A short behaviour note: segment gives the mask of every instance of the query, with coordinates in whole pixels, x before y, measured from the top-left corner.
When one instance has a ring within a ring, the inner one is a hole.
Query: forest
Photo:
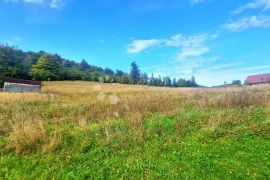
[[[194,77],[187,80],[183,78],[177,79],[167,76],[163,77],[154,77],[153,72],[149,77],[147,73],[141,72],[136,62],[134,60],[131,64],[130,72],[125,72],[118,69],[114,71],[108,67],[104,68],[89,64],[84,58],[79,63],[72,60],[68,60],[61,57],[60,55],[48,53],[44,51],[34,52],[30,51],[26,52],[20,49],[16,46],[12,46],[5,44],[0,44],[0,87],[3,86],[5,77],[11,77],[24,79],[28,80],[51,81],[78,80],[108,83],[135,84],[164,87],[199,87]]]

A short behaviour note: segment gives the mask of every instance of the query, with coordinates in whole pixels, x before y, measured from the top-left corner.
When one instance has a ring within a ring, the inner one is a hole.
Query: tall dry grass
[[[270,108],[270,86],[234,87],[236,88],[200,88],[196,89],[180,88],[161,88],[142,86],[123,85],[115,84],[105,84],[77,81],[79,82],[43,82],[42,94],[26,94],[0,93],[0,136],[7,137],[6,142],[5,149],[15,151],[18,153],[26,153],[38,151],[53,151],[59,147],[61,143],[61,133],[71,131],[78,129],[87,129],[90,123],[116,119],[125,119],[128,123],[128,130],[132,131],[137,139],[142,141],[142,130],[143,122],[146,118],[155,114],[172,115],[176,115],[188,109],[205,109],[205,115],[209,109],[217,109],[225,112],[228,109],[240,109],[249,108],[253,106]],[[214,118],[206,122],[203,128],[209,127],[214,128],[224,121],[228,121],[232,119],[228,114],[224,113],[220,118]],[[109,142],[117,133],[117,129],[113,128],[109,125],[103,127],[105,136]]]

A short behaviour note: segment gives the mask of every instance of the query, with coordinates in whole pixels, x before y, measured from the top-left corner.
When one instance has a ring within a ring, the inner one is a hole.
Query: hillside
[[[103,84],[90,82],[72,81],[64,81],[62,82],[43,82],[42,94],[16,94],[0,93],[0,179],[34,179],[38,177],[42,179],[138,179],[191,179],[195,178],[210,179],[268,179],[270,175],[270,85],[263,86],[197,89],[179,88],[163,88],[114,84]]]
[[[130,64],[131,68],[130,72],[125,72],[121,70],[117,69],[115,71],[107,67],[103,68],[95,65],[90,65],[84,58],[79,63],[72,60],[65,59],[57,54],[52,54],[44,51],[34,52],[26,52],[18,48],[0,44],[0,88],[3,86],[5,77],[11,77],[29,80],[50,81],[76,80],[111,83],[132,84],[148,85],[152,86],[167,87],[198,87],[194,77],[188,80],[181,78],[177,80],[174,78],[172,79],[168,76],[160,77],[154,77],[153,73],[149,78],[148,74],[141,71],[135,61]]]

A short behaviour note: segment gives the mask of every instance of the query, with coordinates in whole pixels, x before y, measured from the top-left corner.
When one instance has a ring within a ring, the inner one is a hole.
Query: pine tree
[[[131,63],[131,68],[130,75],[132,79],[132,83],[135,84],[137,84],[139,82],[140,78],[140,71],[138,66],[135,61]]]
[[[173,78],[172,87],[177,87],[177,83],[175,78]]]
[[[190,86],[193,87],[198,87],[198,84],[197,84],[194,76],[193,75],[190,81]]]
[[[90,66],[85,59],[82,59],[81,63],[80,64],[80,69],[81,71],[85,71],[89,69],[90,67]]]

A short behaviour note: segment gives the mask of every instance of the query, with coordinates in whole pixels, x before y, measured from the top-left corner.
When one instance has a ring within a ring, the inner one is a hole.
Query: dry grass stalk
[[[185,110],[194,109],[216,109],[226,112],[227,109],[241,109],[255,106],[270,107],[270,86],[260,86],[237,88],[200,88],[196,89],[180,88],[161,88],[142,86],[120,85],[104,84],[88,82],[45,82],[43,88],[43,94],[16,94],[0,93],[0,134],[9,135],[8,142],[6,147],[20,153],[35,151],[39,149],[46,151],[55,150],[61,141],[60,132],[64,131],[66,126],[70,128],[67,124],[74,124],[75,127],[83,130],[89,128],[89,123],[98,122],[102,120],[127,119],[127,130],[132,132],[139,139],[143,139],[143,134],[141,130],[143,125],[143,121],[150,115],[158,113],[172,115],[176,116]],[[207,118],[204,119],[205,128],[213,129],[229,121],[239,121],[225,113],[207,120]],[[120,133],[110,123],[104,127],[104,134],[109,141]],[[111,104],[109,96],[112,94],[121,100],[115,104]],[[50,136],[46,130],[48,124],[53,127],[54,135]],[[100,92],[104,93],[105,97],[100,101],[97,96],[101,93]]]

